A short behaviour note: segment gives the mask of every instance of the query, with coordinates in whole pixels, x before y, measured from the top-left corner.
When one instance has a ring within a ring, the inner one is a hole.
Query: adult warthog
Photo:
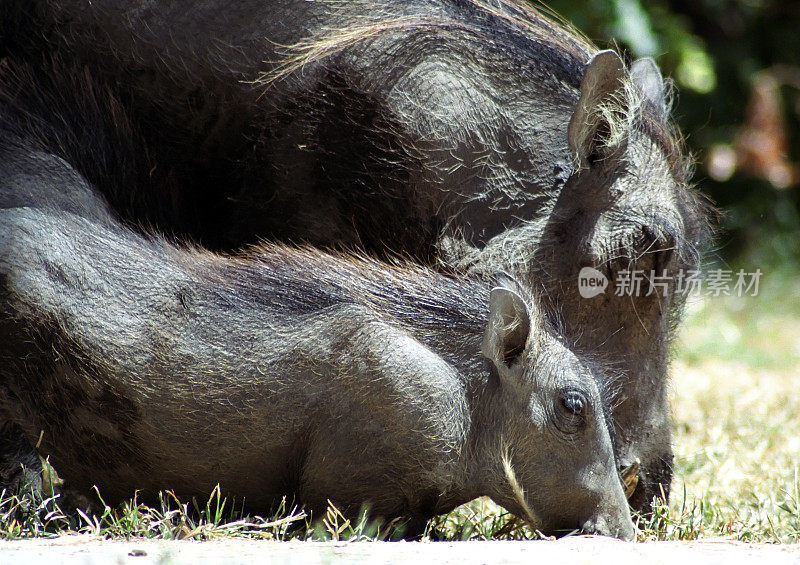
[[[634,530],[613,451],[610,409],[613,393],[600,369],[570,353],[551,316],[506,274],[497,276],[493,285],[484,279],[449,276],[418,266],[389,265],[369,259],[273,245],[234,258],[182,246],[122,225],[79,169],[92,169],[109,186],[147,184],[152,167],[144,141],[108,88],[86,72],[55,60],[44,70],[9,59],[0,72],[0,489],[41,489],[41,468],[36,450],[50,458],[71,488],[81,490],[97,485],[106,501],[114,503],[135,493],[152,502],[156,492],[168,488],[185,497],[206,495],[218,483],[226,494],[245,500],[251,510],[266,511],[286,496],[321,515],[330,500],[353,518],[365,504],[374,517],[406,520],[406,535],[420,535],[429,518],[485,494],[543,531],[573,530],[631,538]]]
[[[680,270],[695,268],[706,234],[703,207],[688,186],[689,166],[669,120],[663,79],[651,59],[626,64],[613,52],[600,52],[576,34],[515,1],[438,0],[326,2],[285,1],[201,2],[94,0],[6,0],[1,7],[3,51],[40,62],[43,52],[60,53],[104,76],[134,113],[156,164],[145,190],[122,186],[105,190],[112,207],[124,217],[192,237],[213,249],[232,249],[261,238],[358,247],[377,254],[403,253],[427,264],[472,272],[506,270],[550,301],[565,319],[564,330],[573,351],[591,353],[622,372],[619,401],[614,410],[618,464],[630,473],[642,464],[630,504],[646,511],[653,496],[669,492],[672,460],[666,386],[669,339],[682,304],[669,280]],[[619,296],[610,291],[590,299],[579,296],[577,278],[582,267],[597,268],[615,289],[621,269],[638,270],[663,282],[652,292]]]

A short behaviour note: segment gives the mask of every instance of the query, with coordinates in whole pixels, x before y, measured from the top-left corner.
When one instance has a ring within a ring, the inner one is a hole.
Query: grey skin
[[[262,237],[325,246],[356,246],[377,254],[401,253],[423,263],[468,272],[509,271],[563,314],[565,334],[573,351],[598,356],[621,373],[619,404],[614,408],[616,454],[622,469],[641,461],[638,485],[629,502],[635,509],[648,510],[652,497],[670,491],[672,451],[666,388],[669,340],[682,306],[673,285],[644,297],[612,296],[622,267],[672,277],[681,269],[694,269],[707,236],[704,208],[688,185],[690,167],[669,124],[664,82],[653,61],[645,59],[626,67],[616,54],[603,52],[518,3],[473,0],[313,2],[297,1],[196,2],[93,0],[6,0],[0,7],[3,52],[41,62],[44,53],[62,53],[107,78],[134,114],[154,160],[150,185],[101,187],[114,210],[125,218],[187,236],[215,249],[231,250]],[[576,275],[585,266],[595,267],[608,275],[610,291],[590,300],[579,296]],[[95,171],[80,169],[92,181]]]
[[[157,237],[146,238],[119,225],[93,221],[55,208],[0,209],[0,419],[3,429],[21,431],[76,489],[97,485],[106,502],[114,503],[136,492],[149,501],[159,489],[169,489],[185,499],[206,496],[219,483],[225,495],[245,500],[252,511],[266,511],[286,496],[322,516],[329,500],[353,518],[365,503],[374,518],[405,518],[409,532],[420,533],[428,519],[484,494],[548,534],[573,530],[633,539],[634,529],[613,452],[605,399],[590,368],[567,349],[542,312],[509,278],[491,289],[482,280],[453,278],[416,267],[388,267],[376,261],[277,246],[257,249],[241,259],[176,247]]]

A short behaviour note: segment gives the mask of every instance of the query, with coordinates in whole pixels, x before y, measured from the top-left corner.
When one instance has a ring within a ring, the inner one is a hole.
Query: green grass
[[[692,307],[677,346],[677,358],[673,366],[671,399],[674,413],[676,464],[675,495],[670,503],[668,518],[675,523],[673,537],[684,535],[681,530],[688,522],[694,525],[693,537],[724,536],[744,541],[792,543],[800,540],[800,343],[800,273],[766,272],[762,281],[762,290],[757,297],[730,297],[709,299]]]
[[[702,300],[690,299],[687,307],[688,315],[682,330],[677,350],[678,359],[689,365],[701,365],[709,362],[735,360],[752,369],[768,369],[778,372],[794,370],[800,362],[800,302],[800,272],[791,271],[767,270],[762,277],[758,296],[706,298]]]
[[[766,272],[758,296],[709,298],[690,304],[686,320],[676,344],[671,387],[675,437],[676,471],[670,504],[657,501],[653,515],[639,519],[641,540],[691,540],[716,537],[752,542],[791,543],[800,542],[800,299],[800,274]],[[182,501],[165,492],[156,507],[143,506],[134,499],[114,509],[99,503],[95,512],[63,512],[55,496],[34,503],[7,496],[0,497],[0,537],[8,539],[57,535],[70,532],[117,538],[210,539],[221,536],[279,540],[298,539],[361,540],[394,539],[403,532],[393,524],[375,524],[362,518],[352,522],[331,506],[321,519],[313,520],[301,510],[281,505],[272,516],[260,517],[246,514],[215,491],[206,502]],[[541,537],[489,500],[478,499],[430,522],[428,535],[434,539],[464,540],[481,539],[536,539]]]

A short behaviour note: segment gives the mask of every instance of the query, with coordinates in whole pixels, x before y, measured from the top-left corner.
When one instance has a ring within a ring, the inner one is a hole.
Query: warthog
[[[211,248],[229,250],[261,238],[358,247],[379,254],[399,252],[422,263],[475,272],[509,271],[560,310],[571,349],[600,356],[622,373],[620,399],[614,410],[616,452],[620,465],[631,470],[641,460],[640,480],[630,504],[646,511],[653,496],[669,492],[672,458],[666,389],[668,340],[682,303],[670,283],[645,296],[614,295],[620,269],[637,269],[668,281],[678,270],[695,268],[706,234],[703,208],[687,185],[690,167],[668,120],[669,106],[662,77],[651,59],[626,66],[614,52],[600,52],[577,34],[551,22],[520,2],[471,0],[220,2],[146,2],[107,0],[6,0],[0,8],[3,51],[40,62],[45,52],[65,54],[107,78],[134,113],[155,161],[150,184],[104,190],[113,208],[125,218],[189,236]],[[582,267],[595,267],[611,281],[606,293],[588,300],[578,295],[577,276]],[[86,305],[87,319],[97,305]]]
[[[567,529],[631,538],[634,532],[613,451],[607,380],[569,351],[547,315],[513,280],[501,275],[493,287],[480,278],[459,278],[412,266],[388,266],[373,260],[277,246],[260,247],[241,257],[225,257],[136,232],[116,221],[89,182],[69,163],[74,161],[109,173],[108,182],[137,181],[136,162],[145,154],[114,100],[87,75],[62,68],[48,80],[14,63],[5,69],[0,105],[0,432],[2,487],[37,486],[39,465],[31,445],[35,442],[74,489],[97,485],[106,500],[114,503],[138,490],[145,499],[166,488],[186,497],[207,494],[217,484],[255,509],[267,509],[286,495],[320,513],[330,500],[351,516],[367,503],[375,517],[407,519],[409,532],[420,533],[428,518],[485,494],[545,532]],[[69,93],[76,106],[59,104],[58,91]],[[99,150],[87,158],[84,134]],[[74,131],[76,122],[94,127]]]
[[[116,502],[138,491],[148,500],[160,489],[171,489],[182,497],[207,495],[219,482],[224,493],[245,498],[249,508],[264,511],[287,495],[322,516],[329,500],[353,518],[366,503],[375,517],[408,519],[409,532],[421,533],[428,519],[484,494],[546,533],[573,529],[631,539],[635,533],[614,456],[604,394],[592,369],[565,347],[543,311],[509,280],[490,289],[485,281],[454,278],[416,267],[389,267],[371,260],[277,247],[261,248],[240,259],[178,248],[158,238],[145,238],[118,225],[97,223],[60,210],[12,208],[0,210],[0,313],[0,417],[4,428],[37,443],[73,488],[98,487],[106,502]],[[86,304],[99,305],[87,320]]]
[[[40,466],[33,443],[74,489],[98,486],[106,502],[116,502],[139,491],[146,500],[165,488],[185,497],[206,495],[217,484],[253,509],[267,510],[285,496],[303,503],[319,516],[330,500],[351,516],[367,503],[374,517],[406,519],[409,534],[421,533],[428,518],[485,494],[544,532],[573,529],[631,539],[633,527],[613,451],[608,385],[599,370],[570,352],[545,311],[505,274],[493,286],[479,278],[457,278],[420,267],[383,264],[375,260],[278,246],[260,247],[238,257],[225,257],[136,232],[116,220],[93,187],[71,163],[90,168],[111,185],[144,182],[137,171],[148,170],[147,151],[112,95],[88,74],[57,63],[45,74],[9,60],[0,75],[0,458],[0,488],[40,487]]]

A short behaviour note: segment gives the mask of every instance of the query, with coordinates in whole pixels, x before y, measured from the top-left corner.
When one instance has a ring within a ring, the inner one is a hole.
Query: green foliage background
[[[722,260],[795,269],[800,263],[800,187],[796,178],[786,186],[778,186],[763,175],[743,167],[724,180],[711,174],[711,160],[715,150],[733,151],[748,119],[748,109],[757,80],[767,74],[777,79],[780,108],[778,116],[789,142],[778,158],[796,168],[800,157],[800,1],[771,0],[615,0],[547,0],[544,11],[555,12],[573,24],[601,47],[614,46],[614,41],[634,58],[652,56],[666,75],[672,78],[677,88],[673,114],[697,159],[695,182],[723,212],[715,255]]]

